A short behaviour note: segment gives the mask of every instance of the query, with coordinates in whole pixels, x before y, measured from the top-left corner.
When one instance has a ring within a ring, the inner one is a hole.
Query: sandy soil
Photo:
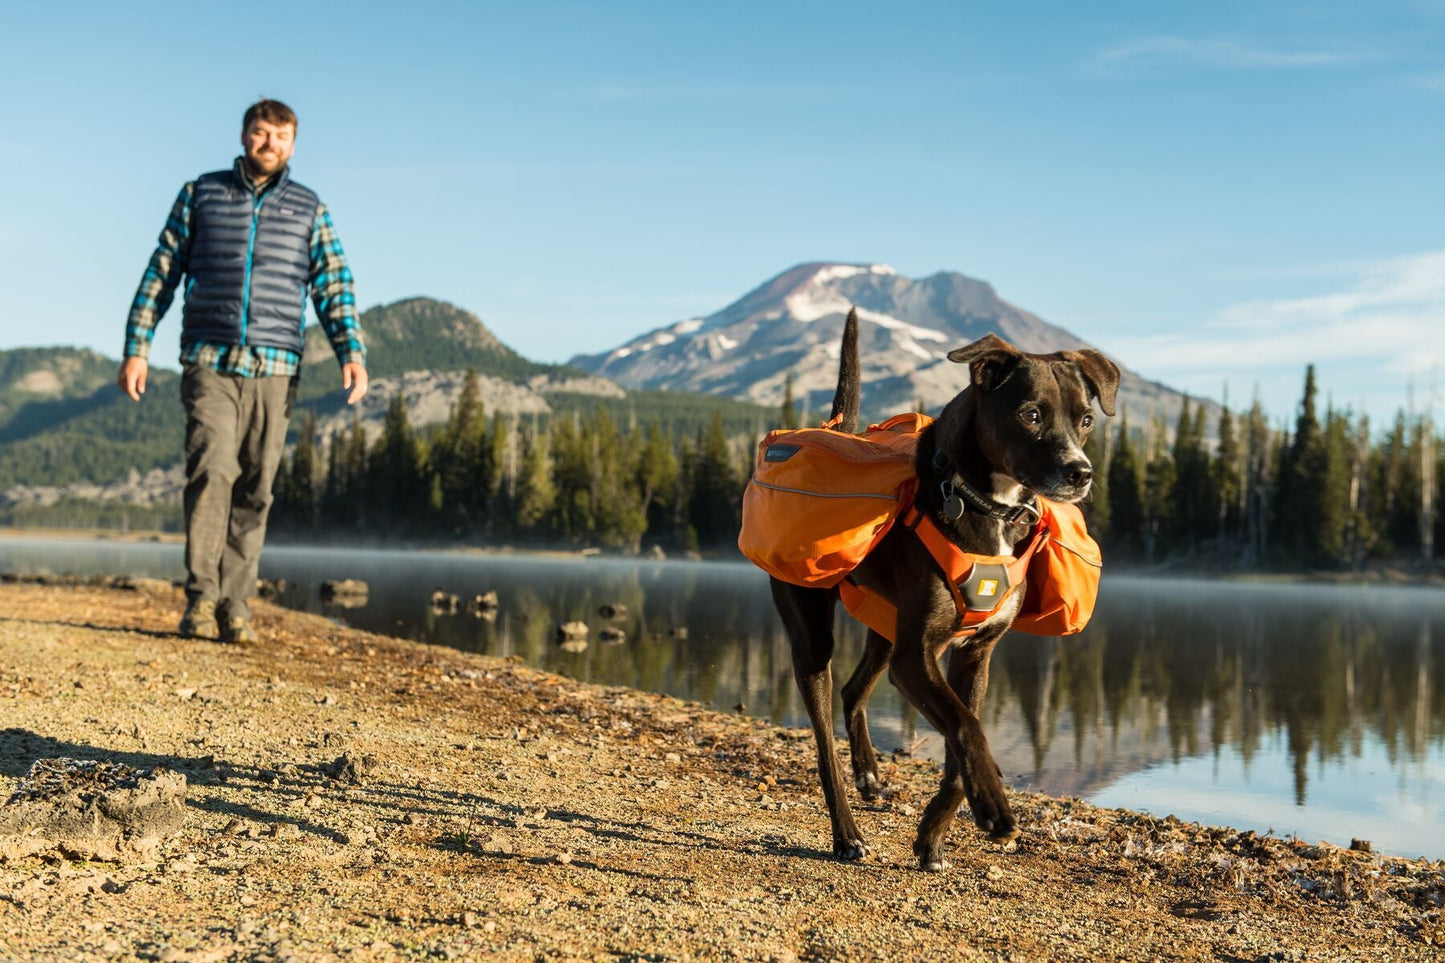
[[[0,799],[7,798],[37,757],[69,756],[175,769],[188,778],[186,825],[152,856],[113,864],[35,855],[0,864],[0,959],[87,960],[697,959],[854,960],[1432,960],[1445,944],[1445,862],[1408,861],[1207,827],[1036,795],[1014,797],[1025,831],[1013,852],[990,844],[964,819],[951,832],[953,870],[936,876],[914,870],[909,849],[917,818],[937,779],[935,766],[897,757],[884,761],[893,798],[857,809],[876,854],[858,865],[832,860],[810,734],[631,690],[583,685],[508,662],[346,630],[318,617],[258,604],[259,643],[245,648],[185,640],[172,634],[183,603],[170,584],[139,582],[132,588],[0,583]],[[359,764],[344,772],[334,766],[342,755]]]

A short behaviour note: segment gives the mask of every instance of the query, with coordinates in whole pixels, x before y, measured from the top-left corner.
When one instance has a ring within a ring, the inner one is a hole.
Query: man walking
[[[368,391],[365,350],[356,316],[352,277],[327,210],[314,192],[290,179],[288,163],[294,151],[296,114],[280,101],[263,99],[245,111],[241,140],[244,152],[230,169],[204,174],[181,189],[141,283],[129,314],[119,387],[136,402],[145,391],[149,352],[156,326],[168,308],[182,277],[186,277],[181,338],[182,400],[187,414],[185,511],[188,606],[178,628],[182,636],[241,643],[256,640],[249,618],[275,475],[281,459],[301,364],[307,290],[340,365],[350,405]]]

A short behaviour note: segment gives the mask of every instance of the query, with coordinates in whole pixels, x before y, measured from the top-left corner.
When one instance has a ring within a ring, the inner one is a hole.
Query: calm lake
[[[1445,858],[1445,592],[1432,588],[1288,585],[1106,576],[1093,623],[1080,635],[1060,640],[1011,633],[995,652],[984,723],[1000,765],[1015,786],[1206,822],[1348,845],[1352,837],[1371,840],[1377,850],[1407,856]],[[517,655],[532,665],[578,679],[661,692],[803,728],[808,722],[791,675],[788,650],[762,574],[745,563],[708,563],[346,549],[267,547],[260,574],[289,583],[279,602],[369,630],[497,656]],[[179,544],[0,537],[0,572],[121,573],[177,579],[184,575]],[[884,682],[869,707],[877,746],[940,760],[942,741]],[[434,612],[429,598],[436,588],[468,598],[495,589],[501,605],[492,617]],[[339,578],[365,579],[372,589],[364,605],[349,608],[322,602],[318,583]],[[838,684],[851,670],[862,643],[862,628],[841,615]],[[592,627],[592,642],[581,652],[566,651],[554,641],[558,622],[583,620]],[[622,642],[599,643],[598,630],[611,624],[626,633]],[[611,623],[598,615],[601,605],[625,605],[626,616]]]

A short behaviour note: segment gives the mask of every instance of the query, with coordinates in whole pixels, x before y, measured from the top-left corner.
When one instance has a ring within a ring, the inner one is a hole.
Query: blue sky
[[[918,4],[788,3],[301,3],[250,14],[234,4],[0,4],[0,171],[9,187],[0,208],[0,346],[78,343],[118,356],[127,306],[179,184],[234,157],[241,111],[260,94],[287,100],[302,118],[292,170],[331,206],[365,306],[423,293],[467,307],[525,356],[550,361],[611,347],[657,325],[713,312],[772,275],[802,260],[884,261],[910,277],[951,269],[992,282],[1003,297],[1073,331],[1152,379],[1241,405],[1257,392],[1276,419],[1292,415],[1308,360],[1335,402],[1390,418],[1412,380],[1421,406],[1445,386],[1445,0],[1310,2]],[[180,320],[175,310],[160,328],[158,361],[173,364]]]

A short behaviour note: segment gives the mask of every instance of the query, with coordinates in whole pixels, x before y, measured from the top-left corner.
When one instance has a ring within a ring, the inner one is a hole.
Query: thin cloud
[[[1309,362],[1348,372],[1351,383],[1334,385],[1343,397],[1356,397],[1356,390],[1377,396],[1371,400],[1388,407],[1390,395],[1403,399],[1405,383],[1429,384],[1445,365],[1445,250],[1375,263],[1343,289],[1300,298],[1250,301],[1232,305],[1192,330],[1125,339],[1112,346],[1132,366],[1169,382],[1219,384],[1221,376],[1235,383],[1295,377]]]
[[[1100,51],[1093,57],[1092,66],[1103,70],[1140,66],[1153,68],[1189,65],[1228,70],[1279,70],[1324,68],[1342,66],[1371,59],[1368,55],[1357,52],[1322,50],[1288,50],[1248,44],[1230,40],[1211,40],[1164,36],[1127,39]]]
[[[594,86],[567,89],[556,92],[555,98],[563,102],[596,104],[667,103],[718,104],[753,102],[819,102],[838,98],[838,92],[824,87],[802,86],[773,87],[758,85],[743,85],[599,84]]]
[[[1445,70],[1426,72],[1416,74],[1409,78],[1408,85],[1416,89],[1437,93],[1445,93]]]

